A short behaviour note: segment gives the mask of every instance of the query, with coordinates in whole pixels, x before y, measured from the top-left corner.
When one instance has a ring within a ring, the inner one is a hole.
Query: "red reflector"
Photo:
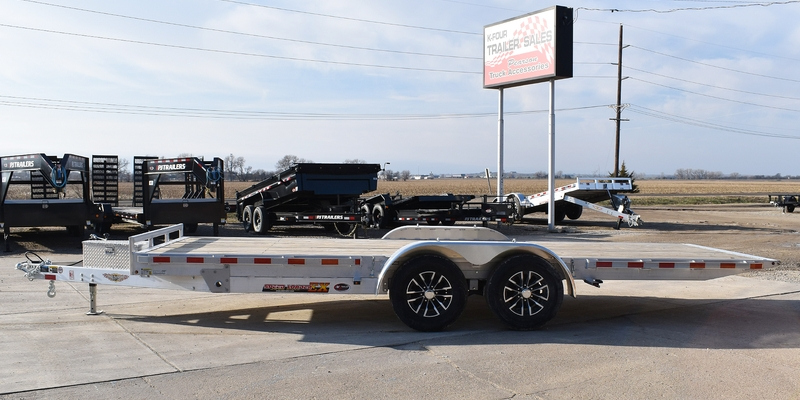
[[[694,268],[701,269],[705,268],[705,263],[690,263],[690,268]]]
[[[596,263],[596,267],[601,268],[609,268],[613,266],[613,262],[607,261],[602,261],[604,262],[599,261]]]
[[[224,257],[220,259],[220,262],[224,264],[234,264],[238,263],[238,259],[236,258],[226,258]]]
[[[305,263],[305,259],[288,259],[288,264],[291,265],[304,265]]]
[[[152,258],[152,262],[157,263],[169,263],[170,261],[170,257],[160,256],[156,256]]]
[[[355,261],[355,265],[361,265],[360,259],[356,259]]]
[[[644,262],[628,262],[628,268],[643,268],[644,266]]]
[[[44,276],[46,280],[56,280],[56,276],[54,275],[49,274],[45,274]]]
[[[668,263],[664,262],[666,263],[659,263],[658,267],[661,268],[673,268],[675,267],[675,263]]]
[[[750,269],[762,269],[762,264],[751,264],[750,267]]]
[[[188,262],[186,263],[204,263],[204,259],[201,257],[187,257],[186,261]]]
[[[736,264],[734,263],[721,263],[720,266],[720,268],[736,268]]]
[[[255,258],[254,261],[255,264],[271,264],[271,258]]]
[[[338,259],[322,259],[321,262],[322,265],[338,265]]]

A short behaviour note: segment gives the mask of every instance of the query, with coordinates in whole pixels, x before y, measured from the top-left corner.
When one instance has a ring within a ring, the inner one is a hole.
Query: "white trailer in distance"
[[[630,227],[640,226],[642,222],[641,217],[630,209],[630,201],[627,196],[618,194],[622,192],[633,192],[632,178],[615,178],[577,178],[576,182],[554,189],[555,211],[554,220],[559,223],[566,217],[573,220],[577,219],[582,215],[583,207],[616,217],[616,229],[620,228],[622,222],[626,222]],[[549,190],[531,195],[525,195],[521,193],[511,193],[506,195],[506,199],[515,205],[515,220],[521,221],[524,215],[535,212],[548,212]],[[605,207],[594,203],[605,200],[610,200],[613,208]]]
[[[55,282],[88,283],[90,291],[90,314],[96,313],[97,284],[226,293],[254,293],[289,292],[331,294],[387,294],[399,319],[410,327],[422,331],[443,330],[459,317],[470,294],[484,295],[493,313],[512,329],[525,330],[538,328],[556,315],[565,293],[576,297],[576,280],[599,286],[605,280],[705,280],[777,265],[777,260],[688,244],[576,242],[548,242],[547,247],[531,242],[518,242],[488,228],[459,226],[404,226],[391,231],[380,239],[265,237],[201,237],[184,235],[180,224],[133,236],[126,240],[93,240],[83,241],[83,265],[57,265],[27,253],[26,260],[15,265],[30,279],[50,280],[49,296],[55,296]]]

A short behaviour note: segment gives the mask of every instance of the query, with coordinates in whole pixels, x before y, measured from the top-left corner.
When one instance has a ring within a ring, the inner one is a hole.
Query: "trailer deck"
[[[28,278],[50,280],[50,293],[55,294],[54,281],[84,282],[90,285],[90,314],[96,311],[96,285],[101,284],[228,293],[293,292],[357,294],[388,294],[398,317],[410,327],[425,331],[444,329],[458,318],[464,308],[468,294],[484,294],[492,312],[513,329],[535,329],[553,318],[560,306],[564,294],[576,296],[576,280],[600,287],[604,279],[635,280],[705,280],[779,264],[776,260],[700,246],[682,244],[622,243],[567,241],[542,243],[515,241],[496,231],[481,227],[407,226],[390,231],[382,239],[211,237],[184,236],[181,224],[129,237],[127,241],[83,241],[84,265],[54,265],[48,261],[29,259],[16,265]]]

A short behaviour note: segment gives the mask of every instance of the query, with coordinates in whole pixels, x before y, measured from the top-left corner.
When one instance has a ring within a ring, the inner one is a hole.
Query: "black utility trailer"
[[[275,224],[320,224],[329,229],[335,229],[342,235],[353,235],[358,225],[364,223],[366,216],[361,212],[359,196],[377,189],[377,173],[382,169],[379,164],[298,163],[248,188],[236,193],[237,217],[243,224],[245,228],[259,234],[264,234]]]
[[[3,231],[5,250],[9,251],[8,238],[12,227],[65,227],[70,235],[83,238],[87,226],[91,226],[98,217],[98,207],[92,200],[90,192],[89,158],[72,154],[66,154],[60,158],[41,153],[0,157],[0,226]]]
[[[453,194],[431,195],[422,195],[407,197],[399,195],[380,194],[363,199],[362,204],[362,211],[369,216],[372,225],[379,228],[386,228],[411,223],[424,223],[428,225],[452,225],[459,221],[465,221],[480,222],[484,225],[490,221],[511,222],[514,209],[513,203],[488,201],[487,196],[477,199],[472,195],[457,195]]]
[[[224,188],[224,171],[223,162],[219,157],[207,162],[197,157],[172,158],[168,159],[155,159],[147,157],[137,157],[138,165],[134,166],[135,181],[141,182],[141,189],[134,196],[132,207],[114,207],[113,211],[115,222],[127,222],[141,225],[149,229],[154,226],[183,223],[186,232],[194,232],[200,223],[213,224],[213,235],[219,235],[219,226],[225,224],[227,215],[225,207]]]

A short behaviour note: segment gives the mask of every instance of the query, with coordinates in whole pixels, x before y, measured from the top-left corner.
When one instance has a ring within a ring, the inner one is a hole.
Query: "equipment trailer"
[[[469,294],[483,294],[494,314],[511,328],[522,330],[538,328],[555,316],[565,294],[576,296],[576,279],[597,286],[607,279],[640,280],[705,280],[779,264],[772,259],[687,244],[572,242],[547,243],[547,247],[531,242],[517,242],[496,231],[481,227],[407,226],[395,229],[380,239],[196,237],[184,236],[182,225],[175,225],[131,237],[127,240],[92,240],[83,242],[83,265],[58,265],[26,255],[28,259],[15,265],[30,279],[50,280],[49,296],[55,296],[55,281],[90,284],[90,314],[96,313],[96,286],[100,284],[226,293],[285,292],[319,293],[388,294],[395,313],[409,327],[423,331],[443,330],[460,316]]]
[[[381,194],[362,199],[362,210],[369,218],[371,225],[380,228],[394,227],[399,225],[413,223],[424,223],[430,225],[440,224],[450,226],[460,221],[482,222],[485,226],[488,221],[510,222],[514,214],[514,204],[510,202],[488,202],[487,196],[483,196],[482,201],[476,201],[474,195],[456,195],[452,194],[432,195],[422,195],[407,197],[399,195]]]
[[[90,193],[89,158],[67,153],[62,158],[52,157],[41,153],[32,154],[0,157],[0,227],[3,231],[3,235],[5,251],[9,251],[8,239],[11,227],[40,227],[57,226],[66,227],[68,233],[74,236],[83,237],[87,226],[91,226],[100,216],[97,205],[93,202]]]
[[[226,224],[227,214],[225,209],[224,188],[224,174],[223,161],[219,158],[215,158],[211,161],[205,161],[197,157],[162,159],[149,159],[141,157],[142,166],[137,171],[141,176],[142,187],[141,198],[134,198],[134,204],[142,204],[142,207],[113,207],[114,221],[139,224],[149,229],[156,225],[164,225],[183,223],[187,232],[195,232],[199,223],[212,223],[214,236],[219,235],[219,226]]]
[[[349,164],[299,163],[267,179],[236,193],[237,217],[243,224],[246,230],[261,234],[267,233],[273,225],[302,223],[321,224],[327,228],[335,229],[341,234],[347,236],[354,234],[358,225],[364,223],[366,217],[360,209],[359,196],[377,189],[377,174],[381,169],[380,164]]]
[[[578,178],[575,183],[556,188],[554,192],[555,208],[554,221],[561,222],[566,217],[574,220],[580,218],[584,207],[616,217],[616,229],[619,229],[623,221],[632,227],[642,224],[641,217],[630,209],[630,201],[627,196],[616,194],[620,192],[629,192],[633,190],[631,178]],[[518,193],[507,194],[507,200],[515,204],[515,219],[520,222],[524,215],[535,212],[548,212],[549,198],[549,190],[528,196]],[[613,210],[593,203],[611,199]]]

